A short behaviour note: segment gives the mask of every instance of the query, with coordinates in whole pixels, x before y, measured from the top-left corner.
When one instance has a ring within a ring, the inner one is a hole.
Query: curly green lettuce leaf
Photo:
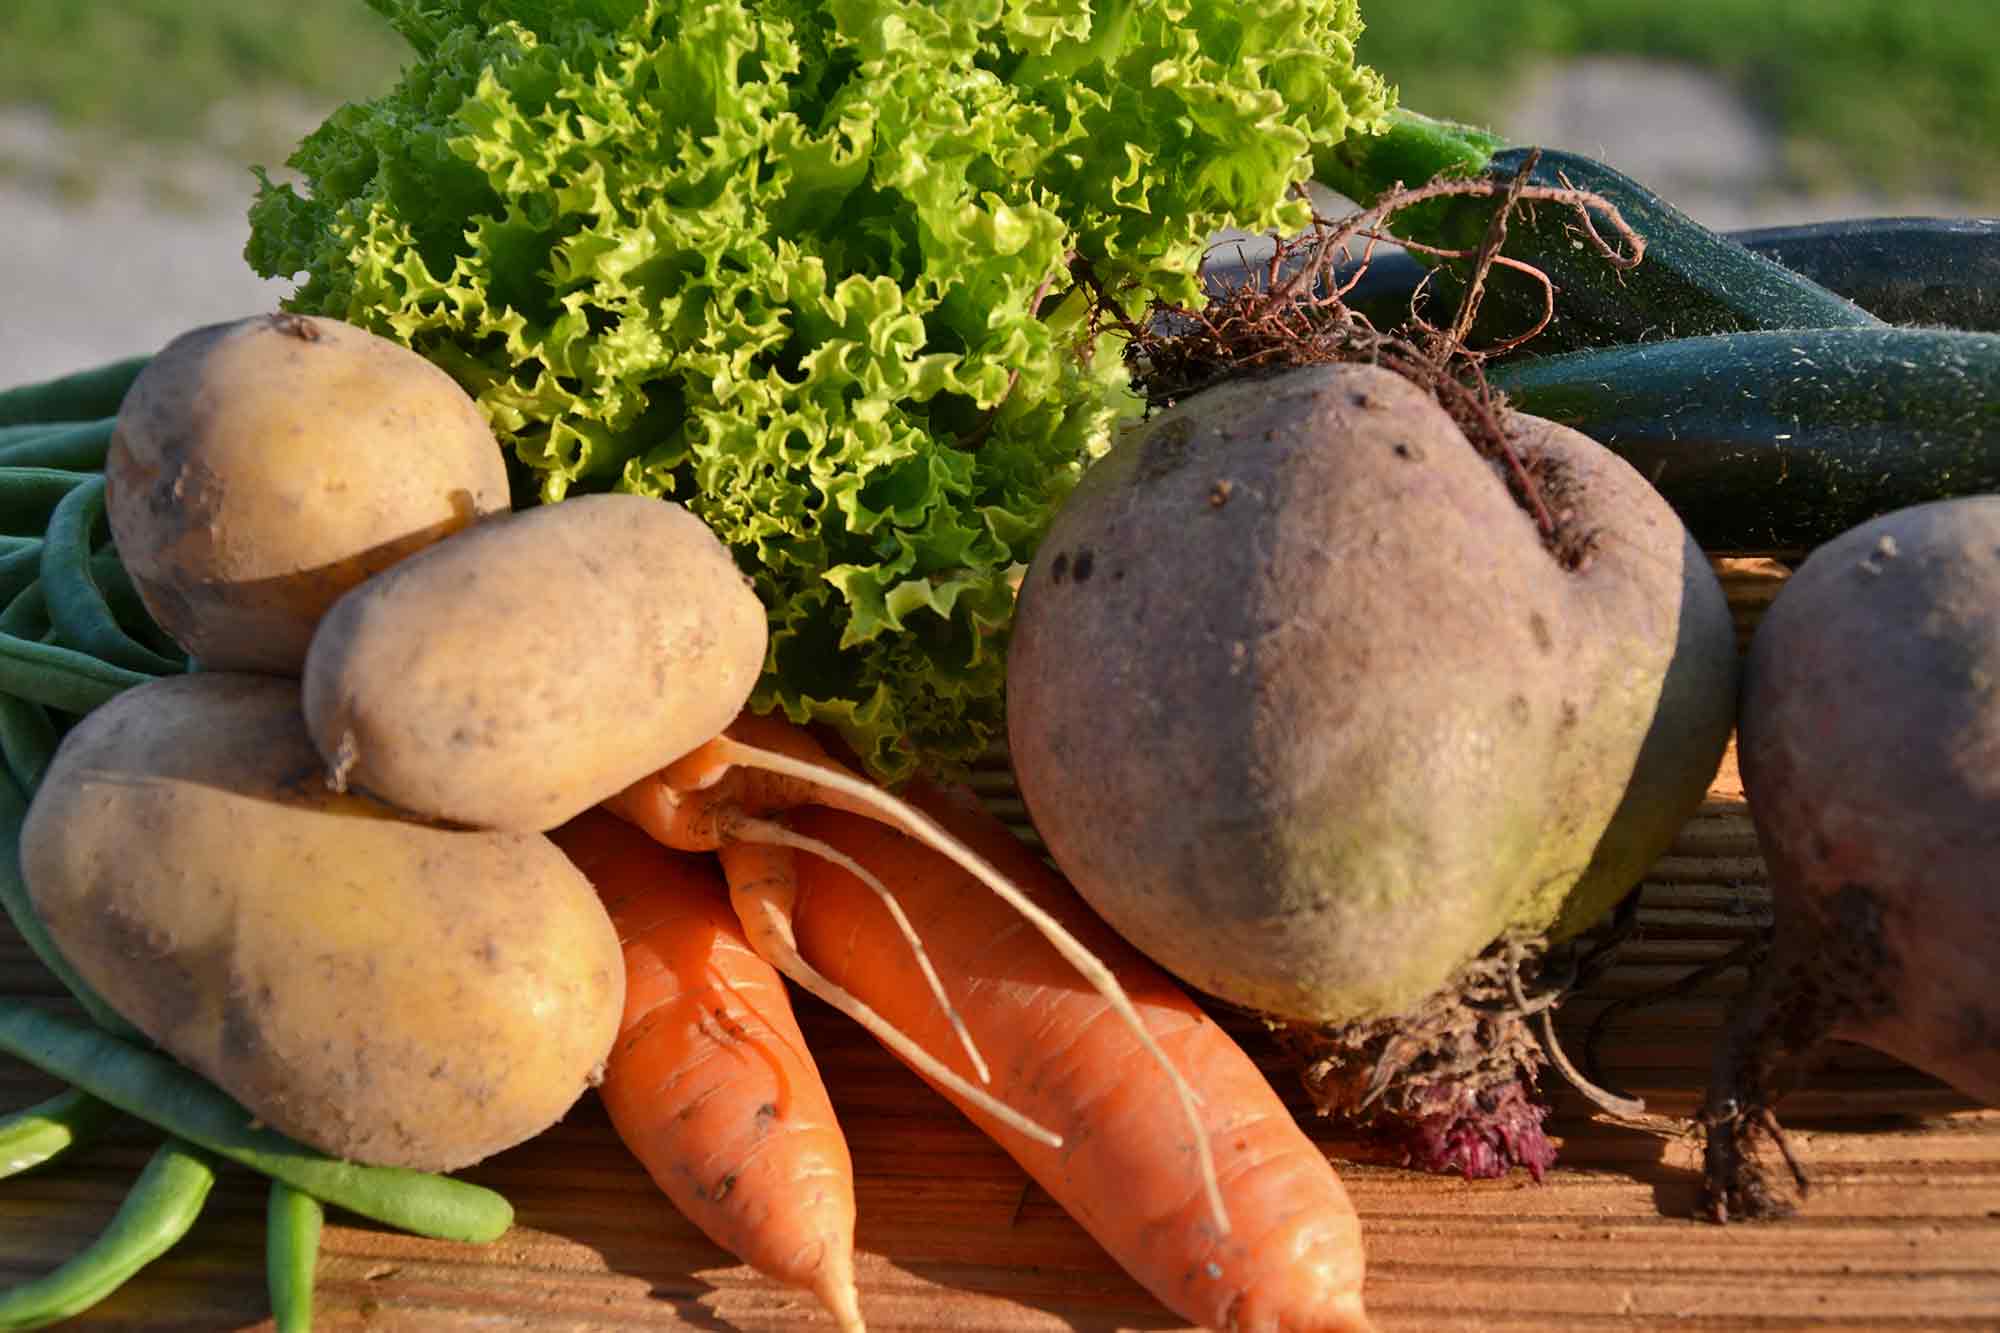
[[[1254,6],[1183,0],[372,0],[416,53],[393,93],[334,113],[289,158],[304,190],[265,178],[253,208],[248,260],[262,275],[300,278],[287,307],[342,318],[403,341],[448,370],[473,394],[520,469],[524,501],[616,488],[684,502],[731,547],[770,611],[771,651],[751,706],[837,726],[879,778],[971,759],[1001,731],[1011,584],[1077,476],[1133,407],[1112,328],[1159,297],[1193,302],[1202,246],[1221,227],[1298,229],[1312,151],[1381,122],[1390,99],[1379,78],[1354,62],[1354,0],[1275,0]]]

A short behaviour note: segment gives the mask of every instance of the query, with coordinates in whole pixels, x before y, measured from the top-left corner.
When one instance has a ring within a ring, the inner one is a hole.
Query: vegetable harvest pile
[[[36,1327],[86,1310],[186,1233],[225,1161],[271,1177],[269,1274],[277,1327],[307,1328],[323,1205],[424,1234],[481,1243],[512,1224],[505,1199],[447,1175],[537,1136],[595,1095],[640,1168],[715,1243],[859,1331],[853,1162],[788,995],[796,986],[859,1023],[974,1121],[1176,1317],[1215,1329],[1365,1331],[1363,1226],[1328,1158],[1209,1008],[1228,1005],[1270,1025],[1319,1109],[1383,1136],[1411,1167],[1481,1178],[1551,1165],[1539,1079],[1552,1063],[1616,1115],[1644,1109],[1591,1087],[1565,1060],[1548,1015],[1599,966],[1639,882],[1705,795],[1733,731],[1776,888],[1778,922],[1702,1110],[1710,1217],[1785,1212],[1758,1140],[1791,1154],[1772,1108],[1829,1035],[1875,1044],[1989,1102],[2000,1094],[1987,963],[2000,946],[2000,335],[1948,256],[1913,328],[1851,260],[1820,275],[1703,228],[1610,167],[1415,116],[1357,59],[1354,1],[373,0],[415,52],[394,92],[329,117],[252,207],[251,265],[298,283],[284,310],[191,330],[155,354],[0,393],[0,900],[84,1016],[0,1000],[0,1048],[73,1086],[0,1124],[0,1173],[47,1166],[125,1114],[166,1135],[117,1220],[70,1265],[0,1295],[0,1327]],[[1743,550],[1803,561],[1745,660],[1708,556]],[[956,785],[965,765],[1004,739],[1044,857]],[[1228,225],[1276,235],[1267,267],[1203,271],[1210,236]],[[1316,216],[1301,186],[1316,175],[1360,202],[1345,220]],[[1924,234],[1956,256],[1993,242],[1967,227]],[[1884,645],[1848,670],[1842,641]]]
[[[1127,312],[1157,297],[1191,300],[1200,250],[1221,225],[1298,230],[1308,216],[1289,188],[1310,173],[1309,153],[1381,118],[1386,90],[1352,59],[1354,0],[1227,5],[931,3],[927,0],[690,4],[619,0],[561,4],[372,0],[410,40],[419,58],[389,97],[335,113],[293,156],[309,193],[269,184],[254,207],[249,259],[265,275],[304,277],[290,308],[345,319],[416,347],[468,386],[542,500],[609,486],[682,500],[739,554],[772,616],[773,648],[754,706],[837,725],[875,773],[902,778],[925,761],[972,758],[999,732],[1009,581],[1082,461],[1108,442],[1120,397],[1119,357],[1087,320],[1078,265]]]

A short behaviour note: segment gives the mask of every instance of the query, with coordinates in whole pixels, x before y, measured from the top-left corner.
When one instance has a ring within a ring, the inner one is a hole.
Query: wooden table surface
[[[2000,1329],[2000,1116],[1877,1054],[1843,1045],[1782,1113],[1817,1187],[1794,1219],[1722,1228],[1692,1219],[1698,1147],[1690,1139],[1605,1123],[1568,1089],[1551,1086],[1563,1160],[1542,1185],[1517,1177],[1478,1183],[1413,1174],[1316,1120],[1308,1126],[1340,1165],[1367,1230],[1370,1308],[1385,1333],[1466,1330]],[[466,1173],[512,1198],[518,1225],[483,1248],[417,1239],[330,1213],[320,1266],[317,1327],[329,1330],[788,1330],[832,1327],[809,1299],[777,1287],[730,1260],[677,1215],[623,1152],[595,1098],[586,1098],[559,1127]],[[864,1312],[876,1332],[1181,1329],[989,1141],[858,1030],[816,1002],[801,1000],[801,1017],[849,1135],[857,1171],[859,1268]],[[1662,987],[1728,950],[1768,918],[1764,873],[1731,761],[1701,812],[1645,883],[1639,936],[1599,982],[1566,1005],[1563,1030],[1573,1045],[1606,1002]],[[264,1179],[232,1168],[218,1182],[205,1215],[184,1242],[72,1327],[210,1331],[270,1328],[262,1282]],[[138,1135],[108,1141],[42,1171],[0,1182],[0,1285],[18,1282],[68,1258],[109,1218],[151,1147]],[[1739,976],[1725,977],[1688,996],[1616,1018],[1603,1049],[1603,1074],[1666,1116],[1685,1116],[1699,1100],[1710,1052]],[[62,1003],[56,985],[0,920],[0,991]],[[1749,564],[1724,570],[1746,631],[1775,585],[1775,570]],[[0,1108],[24,1105],[56,1089],[39,1072],[0,1058]],[[1226,1019],[1289,1095],[1291,1083],[1257,1033]]]

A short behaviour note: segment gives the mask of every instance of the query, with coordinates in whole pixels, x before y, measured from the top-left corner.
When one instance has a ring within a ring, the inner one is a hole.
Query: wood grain
[[[1801,1215],[1782,1223],[1720,1228],[1691,1219],[1698,1149],[1690,1138],[1609,1124],[1567,1089],[1552,1090],[1564,1160],[1543,1185],[1519,1178],[1477,1183],[1415,1175],[1317,1120],[1308,1127],[1338,1161],[1368,1228],[1370,1305],[1385,1333],[1455,1333],[1460,1330],[1989,1330],[2000,1328],[2000,1111],[1976,1108],[1939,1083],[1862,1048],[1841,1047],[1783,1111],[1817,1184]],[[319,1329],[381,1332],[728,1330],[747,1333],[831,1327],[811,1302],[737,1266],[679,1217],[624,1154],[596,1100],[586,1098],[559,1127],[466,1173],[514,1200],[519,1224],[493,1246],[471,1247],[400,1236],[338,1214],[330,1218],[320,1270]],[[845,1019],[807,999],[800,1014],[849,1133],[857,1169],[863,1310],[877,1332],[1180,1329],[994,1146]],[[1658,989],[1727,952],[1769,918],[1765,877],[1732,762],[1644,888],[1639,933],[1610,972],[1565,1009],[1563,1034],[1572,1051],[1605,1004]],[[261,1276],[264,1180],[231,1170],[191,1236],[74,1328],[202,1331],[269,1329]],[[66,1259],[109,1217],[150,1147],[135,1131],[32,1175],[0,1182],[0,1283],[15,1282]],[[1669,1118],[1688,1115],[1700,1097],[1710,1051],[1740,977],[1729,974],[1688,996],[1614,1015],[1602,1051],[1602,1075]],[[1783,576],[1782,566],[1736,561],[1720,566],[1745,635]],[[55,983],[0,924],[0,990],[64,1005]],[[25,1105],[56,1086],[31,1068],[0,1062],[0,1106]],[[1255,1027],[1221,1014],[1297,1107],[1286,1073]],[[999,760],[983,779],[989,798],[1005,808],[1012,787]]]

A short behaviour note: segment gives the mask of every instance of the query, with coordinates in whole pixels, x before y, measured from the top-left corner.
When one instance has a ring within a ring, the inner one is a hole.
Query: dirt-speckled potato
[[[301,719],[297,681],[245,673],[200,673],[135,687],[88,715],[65,739],[32,804],[23,831],[22,869],[35,905],[63,954],[94,989],[160,1046],[237,1098],[262,1121],[329,1154],[365,1162],[444,1171],[464,1166],[531,1137],[561,1118],[599,1073],[621,1016],[624,982],[621,947],[593,887],[546,837],[428,826],[362,797],[332,793]]]
[[[723,544],[701,520],[672,502],[624,494],[586,495],[492,519],[419,553],[354,590],[328,613],[311,645],[303,678],[307,724],[335,780],[414,812],[479,827],[535,831],[551,829],[716,736],[740,712],[763,666],[769,628],[763,605]]]
[[[314,624],[340,594],[415,550],[509,506],[508,477],[502,452],[473,400],[443,371],[399,344],[338,320],[273,314],[195,329],[170,342],[142,372],[122,402],[105,467],[108,519],[116,545],[148,609],[162,628],[208,668],[299,673]]]

